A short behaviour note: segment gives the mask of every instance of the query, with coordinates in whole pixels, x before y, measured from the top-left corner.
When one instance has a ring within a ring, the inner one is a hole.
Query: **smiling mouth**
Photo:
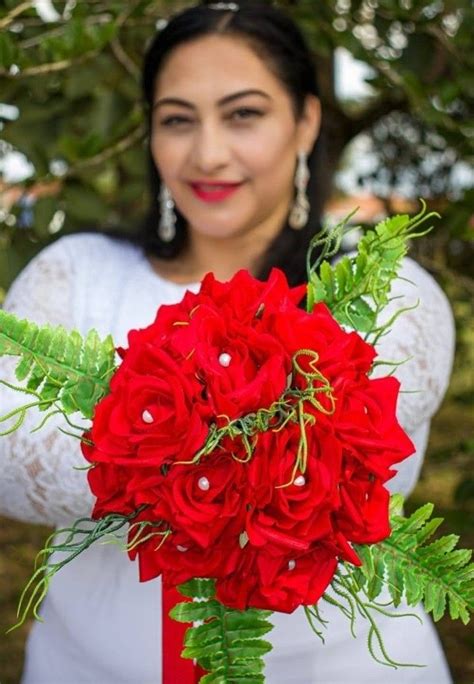
[[[206,202],[215,202],[222,201],[234,194],[239,189],[243,182],[233,183],[218,183],[220,182],[211,183],[191,182],[190,186],[194,194],[200,199]]]

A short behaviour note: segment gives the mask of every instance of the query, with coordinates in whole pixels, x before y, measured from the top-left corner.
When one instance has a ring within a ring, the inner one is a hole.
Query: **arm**
[[[390,332],[379,341],[377,349],[380,360],[403,362],[394,373],[401,383],[401,390],[397,410],[399,420],[416,445],[416,454],[397,466],[398,473],[389,484],[391,491],[409,494],[417,481],[427,443],[431,418],[438,409],[448,387],[453,361],[455,336],[452,312],[447,298],[432,277],[412,259],[405,259],[399,277],[393,285],[391,295],[392,301],[383,313],[382,321],[387,321],[399,308],[418,306],[412,310],[402,313],[393,325]],[[376,368],[374,375],[387,375],[391,367],[381,366]]]
[[[84,466],[78,442],[58,430],[59,425],[65,427],[64,419],[60,416],[52,417],[41,430],[35,433],[30,432],[44,419],[44,414],[30,410],[21,428],[7,436],[0,437],[0,514],[26,521],[53,525],[63,525],[80,516],[89,515],[92,507],[92,497],[89,491],[85,471],[74,470],[74,466]],[[69,329],[75,327],[73,298],[74,294],[74,266],[65,239],[58,242],[44,250],[30,263],[13,284],[5,302],[5,308],[20,317],[29,319],[41,324],[62,325]],[[16,407],[25,403],[25,397],[0,385],[0,415],[4,415]],[[17,359],[9,357],[0,357],[0,378],[16,384],[13,371]],[[9,426],[1,422],[0,431]]]

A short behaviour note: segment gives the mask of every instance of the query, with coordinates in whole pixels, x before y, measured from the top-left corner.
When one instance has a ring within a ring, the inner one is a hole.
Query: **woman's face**
[[[296,121],[291,99],[284,87],[255,52],[241,39],[221,36],[207,36],[177,47],[171,54],[157,78],[155,92],[151,143],[154,160],[180,211],[188,221],[191,231],[214,238],[226,238],[245,234],[260,227],[263,233],[277,233],[286,218],[293,195],[295,165],[298,151],[311,151],[319,126],[319,111],[317,98],[309,97],[302,120]]]

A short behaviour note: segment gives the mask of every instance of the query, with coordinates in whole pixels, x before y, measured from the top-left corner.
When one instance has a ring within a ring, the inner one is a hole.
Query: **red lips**
[[[219,202],[224,200],[233,195],[242,184],[241,182],[235,183],[219,181],[198,181],[190,183],[190,186],[196,196],[203,201],[208,202]]]

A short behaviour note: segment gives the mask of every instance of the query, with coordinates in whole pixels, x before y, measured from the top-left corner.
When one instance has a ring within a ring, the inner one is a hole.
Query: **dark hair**
[[[293,102],[295,118],[299,118],[303,112],[306,96],[319,94],[312,56],[299,29],[291,19],[280,10],[265,3],[241,0],[238,10],[215,9],[206,5],[194,6],[175,15],[161,32],[154,37],[146,53],[143,72],[143,88],[150,132],[153,100],[156,78],[172,51],[180,45],[210,34],[234,36],[245,40],[266,63],[287,90]],[[259,277],[265,278],[273,266],[277,266],[285,272],[291,285],[306,281],[305,255],[311,238],[319,228],[322,208],[326,193],[322,172],[321,137],[319,137],[308,159],[311,175],[308,187],[308,194],[311,206],[308,223],[301,231],[295,231],[286,224],[265,253]],[[185,246],[187,238],[186,220],[176,208],[176,236],[171,243],[165,243],[158,238],[157,229],[160,219],[159,196],[161,181],[149,148],[150,207],[142,228],[141,243],[146,252],[159,257],[170,259],[178,256]]]

